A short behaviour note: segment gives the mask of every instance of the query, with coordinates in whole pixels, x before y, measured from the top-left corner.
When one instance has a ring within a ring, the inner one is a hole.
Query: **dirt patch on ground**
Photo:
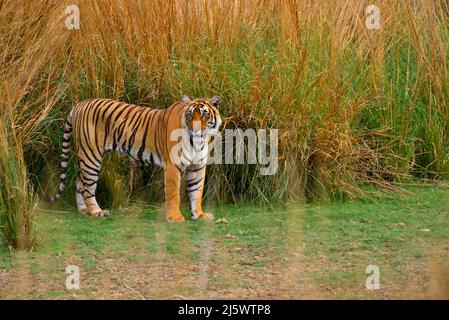
[[[45,265],[58,265],[63,266],[67,264],[83,265],[81,258],[74,256],[53,256],[41,257],[25,262],[20,269],[6,270],[0,270],[0,287],[9,289],[1,291],[0,298],[5,299],[51,298],[58,299],[237,299],[265,299],[298,298],[304,295],[304,286],[286,285],[294,282],[281,267],[281,264],[270,264],[262,267],[254,268],[241,266],[230,258],[228,263],[222,263],[224,253],[221,248],[215,245],[213,239],[207,239],[202,246],[200,259],[196,262],[181,260],[169,255],[160,253],[143,255],[131,260],[126,257],[111,258],[106,254],[92,258],[95,265],[86,270],[80,269],[80,290],[66,290],[65,285],[66,274],[64,268],[44,268]],[[33,265],[43,269],[32,271]],[[292,270],[297,264],[292,264],[288,267]],[[302,295],[296,295],[293,290],[298,293]]]
[[[0,270],[1,299],[124,299],[306,299],[362,297],[387,299],[420,298],[448,299],[448,263],[437,259],[429,265],[429,272],[420,272],[413,266],[403,271],[414,276],[397,283],[389,282],[376,292],[367,292],[362,283],[355,287],[352,281],[340,281],[338,287],[327,287],[306,276],[312,272],[319,277],[320,273],[324,276],[346,266],[331,263],[326,257],[316,260],[314,264],[306,263],[300,249],[290,252],[282,263],[273,262],[258,268],[244,267],[234,262],[232,256],[227,263],[222,263],[223,252],[221,247],[215,245],[214,241],[210,239],[203,245],[200,259],[196,262],[181,260],[173,256],[158,253],[139,256],[131,260],[126,257],[109,258],[107,253],[93,258],[96,265],[85,271],[81,269],[81,290],[66,290],[65,285],[66,274],[64,268],[38,269],[45,265],[57,264],[62,265],[69,263],[82,265],[82,261],[76,256],[65,257],[59,256],[35,258],[29,261],[21,261],[22,265],[12,270]],[[430,283],[426,291],[424,283]],[[406,289],[407,297],[403,296]]]

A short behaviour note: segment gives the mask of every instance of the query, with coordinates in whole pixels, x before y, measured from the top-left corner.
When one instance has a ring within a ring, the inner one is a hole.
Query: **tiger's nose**
[[[201,132],[201,121],[193,121],[192,126],[192,131],[197,134]]]

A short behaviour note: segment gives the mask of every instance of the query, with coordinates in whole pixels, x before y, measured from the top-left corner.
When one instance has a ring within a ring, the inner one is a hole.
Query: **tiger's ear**
[[[218,107],[221,101],[221,97],[217,95],[213,97],[212,97],[210,101],[211,101],[211,103],[214,107]]]
[[[191,99],[186,95],[184,94],[182,97],[182,101],[186,103],[190,103]]]

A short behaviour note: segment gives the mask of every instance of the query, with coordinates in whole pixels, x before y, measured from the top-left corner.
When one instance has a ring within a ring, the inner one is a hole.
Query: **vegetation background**
[[[83,99],[95,97],[109,97],[146,106],[164,108],[178,100],[183,92],[198,97],[221,94],[224,128],[278,128],[280,169],[274,176],[260,176],[256,165],[212,165],[208,170],[206,199],[221,203],[248,200],[268,204],[287,199],[349,199],[364,195],[362,185],[371,184],[390,189],[413,178],[432,180],[447,179],[449,169],[448,144],[449,80],[447,51],[449,43],[449,1],[375,0],[381,14],[381,29],[367,30],[365,8],[374,1],[257,0],[251,1],[174,0],[128,1],[122,0],[80,1],[49,1],[2,0],[0,6],[0,224],[6,243],[15,248],[33,248],[33,213],[40,195],[52,195],[56,190],[64,119],[73,104]],[[156,169],[142,170],[121,155],[110,155],[104,166],[99,188],[100,202],[118,209],[145,192],[145,200],[161,201],[161,172]],[[76,4],[80,10],[80,30],[67,30],[65,23],[67,5]],[[72,159],[69,169],[66,201],[73,205],[76,168]]]

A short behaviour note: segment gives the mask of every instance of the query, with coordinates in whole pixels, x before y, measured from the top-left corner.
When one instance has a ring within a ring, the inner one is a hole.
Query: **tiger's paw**
[[[181,214],[177,214],[175,215],[168,215],[167,214],[166,221],[170,223],[181,222],[185,221],[185,219]]]
[[[214,218],[214,215],[211,213],[206,213],[208,212],[204,213],[203,213],[195,217],[196,216],[192,216],[192,219],[195,220],[210,220]]]
[[[109,211],[107,210],[100,210],[96,212],[94,212],[90,215],[94,216],[99,217],[104,217],[109,216]]]
[[[86,215],[88,213],[87,206],[86,208],[82,208],[78,209],[79,213],[82,215]]]

